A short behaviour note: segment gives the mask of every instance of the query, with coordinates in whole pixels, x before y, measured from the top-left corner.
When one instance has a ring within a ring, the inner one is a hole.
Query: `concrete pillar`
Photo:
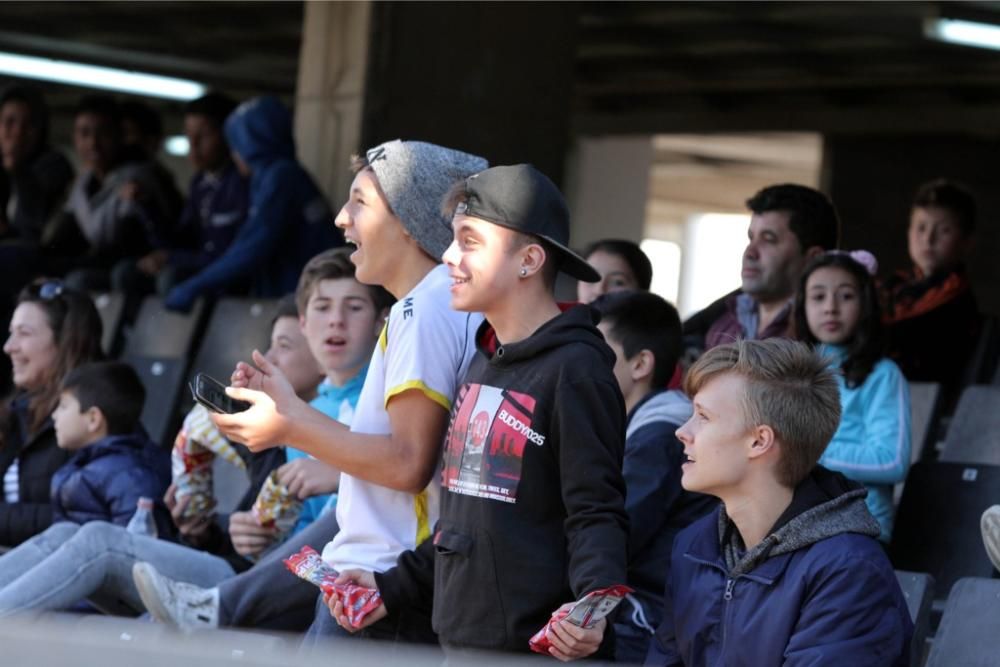
[[[295,131],[299,160],[314,177],[336,211],[346,198],[352,178],[349,168],[349,156],[361,150],[361,128],[370,37],[371,3],[364,2],[306,2],[295,104]]]
[[[653,158],[653,144],[651,135],[642,136],[586,137],[579,140],[568,162],[565,190],[572,215],[571,239],[574,246],[580,248],[597,239],[613,237],[641,241],[644,235],[650,176]]]

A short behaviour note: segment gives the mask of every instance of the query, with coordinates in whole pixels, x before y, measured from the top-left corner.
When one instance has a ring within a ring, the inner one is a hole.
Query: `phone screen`
[[[224,385],[204,373],[199,373],[195,378],[192,389],[195,400],[216,412],[230,414],[243,411],[251,407],[249,403],[233,399],[226,394]]]

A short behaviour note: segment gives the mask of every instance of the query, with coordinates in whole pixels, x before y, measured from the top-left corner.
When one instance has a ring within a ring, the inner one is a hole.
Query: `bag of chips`
[[[274,526],[277,530],[276,541],[281,541],[285,535],[291,531],[297,522],[302,509],[302,501],[291,493],[278,479],[278,473],[275,469],[269,475],[261,489],[251,511],[258,524],[264,527]]]
[[[576,602],[570,608],[557,610],[543,628],[529,639],[529,645],[532,651],[543,654],[549,655],[550,642],[547,635],[550,628],[564,619],[568,622],[585,629],[591,628],[614,610],[626,595],[633,592],[633,588],[623,585],[617,585],[592,591]]]
[[[246,466],[238,453],[215,427],[211,420],[207,409],[197,404],[187,415],[174,443],[171,454],[172,468],[172,480],[175,487],[175,498],[179,503],[183,498],[190,497],[182,517],[187,518],[209,512],[215,507],[216,501],[213,494],[212,466],[216,455],[244,470]]]
[[[284,560],[286,567],[297,576],[317,586],[328,596],[338,596],[350,624],[356,628],[360,627],[367,615],[382,604],[381,598],[378,590],[353,584],[335,584],[338,572],[324,562],[319,554],[307,544],[297,553]]]

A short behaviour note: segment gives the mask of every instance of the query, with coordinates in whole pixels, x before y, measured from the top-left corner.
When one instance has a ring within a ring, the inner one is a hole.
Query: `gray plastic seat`
[[[916,463],[910,470],[895,522],[890,549],[891,558],[895,569],[928,573],[935,578],[937,594],[943,596],[954,582],[963,577],[990,576],[994,569],[982,545],[979,521],[984,510],[997,502],[1000,485],[1000,467],[924,461]]]
[[[940,456],[940,461],[973,464],[1000,465],[1000,387],[981,385],[973,385],[966,388],[962,394],[950,424]]]
[[[963,578],[956,582],[948,596],[943,615],[931,648],[926,667],[994,667],[1000,660],[1000,580],[981,578]]]
[[[931,609],[934,596],[934,579],[929,574],[897,570],[895,574],[907,603],[907,607],[914,625],[914,633],[911,645],[911,666],[917,667],[921,664],[924,651],[924,644],[929,630]]]
[[[131,365],[136,371],[146,391],[146,399],[141,417],[141,423],[152,440],[162,446],[169,447],[173,442],[180,423],[180,418],[177,408],[179,396],[185,388],[185,373],[187,366],[186,360],[166,357],[152,357],[136,356],[125,354],[122,360]]]
[[[939,413],[940,405],[941,387],[940,383],[926,382],[909,382],[911,413],[911,464],[922,459],[930,440],[936,435],[934,431]]]
[[[206,308],[204,299],[198,299],[189,313],[180,313],[166,309],[161,298],[150,295],[144,299],[132,330],[126,341],[123,355],[133,357],[148,357],[188,359],[192,353],[195,341],[201,330]]]

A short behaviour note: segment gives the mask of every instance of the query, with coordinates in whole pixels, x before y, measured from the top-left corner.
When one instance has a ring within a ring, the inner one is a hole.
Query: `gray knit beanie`
[[[453,237],[450,221],[441,216],[442,199],[453,184],[488,168],[488,162],[483,158],[426,142],[393,140],[366,151],[366,157],[390,206],[412,238],[434,259],[439,260],[452,241]]]

